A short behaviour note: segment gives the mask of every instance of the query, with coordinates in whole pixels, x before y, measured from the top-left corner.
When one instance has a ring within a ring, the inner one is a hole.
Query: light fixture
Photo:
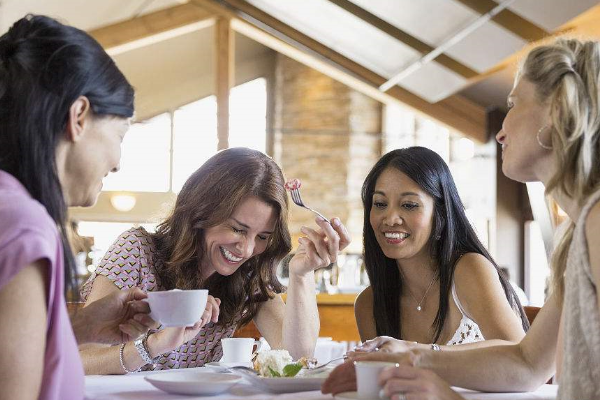
[[[467,138],[461,138],[458,140],[453,142],[452,149],[452,159],[456,161],[465,161],[470,159],[474,157],[475,153],[475,145],[473,141]]]
[[[133,209],[136,203],[136,196],[129,194],[116,194],[111,196],[110,201],[112,206],[118,211],[123,212],[127,212]]]

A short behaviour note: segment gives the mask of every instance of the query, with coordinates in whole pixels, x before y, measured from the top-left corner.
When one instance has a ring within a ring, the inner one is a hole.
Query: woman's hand
[[[299,238],[300,245],[295,255],[290,261],[289,266],[290,274],[296,274],[302,276],[317,269],[325,267],[336,261],[339,251],[347,247],[351,240],[350,236],[345,226],[341,222],[337,217],[332,219],[330,224],[320,218],[316,218],[316,222],[320,229],[316,230],[306,227],[302,227],[301,231],[305,236]]]
[[[216,323],[219,315],[221,300],[210,295],[209,294],[205,310],[201,318],[197,323],[190,327],[177,327],[165,328],[149,336],[148,341],[149,350],[153,358],[159,355],[173,350],[196,337],[202,328],[207,324],[211,322]]]
[[[384,394],[392,400],[458,400],[463,398],[451,389],[449,385],[432,371],[407,365],[399,365],[401,366],[387,368],[380,373],[379,382],[381,386]]]
[[[416,342],[413,342],[396,339],[388,336],[380,336],[371,340],[367,340],[362,344],[354,349],[354,350],[347,353],[348,356],[352,356],[363,353],[369,353],[377,351],[384,353],[401,353],[409,351],[418,347],[424,347]]]
[[[356,391],[356,376],[355,372],[354,361],[380,361],[396,363],[403,365],[413,365],[412,356],[410,353],[391,353],[373,352],[371,353],[354,353],[348,357],[347,361],[337,367],[333,370],[325,381],[322,386],[321,391],[326,394],[330,393],[334,395],[338,393],[350,391]]]
[[[131,341],[144,334],[149,330],[159,325],[149,317],[150,308],[144,300],[147,296],[140,288],[113,292],[102,298],[92,302],[72,315],[72,325],[79,344],[93,342],[107,344],[117,344]]]

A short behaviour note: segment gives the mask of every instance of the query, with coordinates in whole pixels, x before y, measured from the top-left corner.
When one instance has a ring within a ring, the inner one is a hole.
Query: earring
[[[552,150],[553,148],[550,144],[550,146],[543,144],[540,138],[540,135],[545,129],[551,127],[547,125],[545,125],[539,129],[536,136],[538,144],[544,149],[548,150]]]

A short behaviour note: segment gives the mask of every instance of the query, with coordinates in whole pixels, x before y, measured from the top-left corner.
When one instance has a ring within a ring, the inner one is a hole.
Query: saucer
[[[215,372],[185,371],[169,371],[164,373],[154,374],[143,378],[157,388],[168,393],[190,395],[214,395],[222,393],[228,390],[243,378],[232,374],[223,374]]]
[[[230,372],[229,368],[236,366],[242,366],[250,368],[254,367],[252,362],[210,362],[203,365],[206,367],[216,372]]]

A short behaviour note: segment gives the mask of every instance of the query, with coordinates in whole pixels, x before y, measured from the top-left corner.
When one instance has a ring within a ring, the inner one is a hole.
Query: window
[[[217,108],[215,96],[211,96],[178,109],[174,114],[173,165],[173,185],[171,189],[178,193],[189,176],[217,151]]]
[[[121,169],[118,174],[110,174],[104,181],[103,191],[157,192],[179,192],[189,176],[217,151],[217,109],[215,96],[210,96],[184,106],[172,112],[165,113],[145,121],[133,124],[122,145]],[[232,88],[230,98],[230,132],[229,143],[230,147],[247,147],[265,152],[266,140],[267,83],[263,77]]]
[[[140,123],[133,124],[124,139],[122,146],[121,167],[120,171],[105,178],[103,190],[110,191],[168,192],[169,187],[170,141],[171,119],[170,114],[165,113]]]
[[[156,228],[156,224],[144,224],[122,223],[104,222],[80,221],[77,230],[80,236],[93,238],[93,245],[91,253],[89,257],[92,261],[92,265],[86,266],[89,272],[93,272],[96,267],[109,248],[123,232],[135,226],[143,226],[148,232],[154,232]]]

